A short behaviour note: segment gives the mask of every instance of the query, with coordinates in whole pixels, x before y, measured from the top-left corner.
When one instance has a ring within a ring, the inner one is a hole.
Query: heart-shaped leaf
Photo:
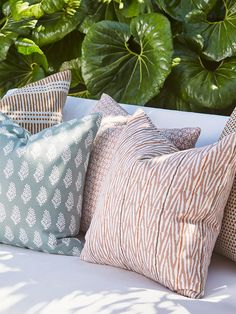
[[[236,56],[236,2],[231,0],[227,1],[220,1],[220,7],[218,1],[210,12],[200,10],[191,12],[187,17],[186,30],[188,35],[196,41],[201,41],[203,48],[203,54],[207,57],[212,60],[219,61],[227,57]]]
[[[190,106],[196,106],[203,109],[208,108],[216,110],[226,109],[231,106],[234,101],[236,101],[236,58],[228,58],[219,62],[213,62],[205,59],[199,55],[192,51],[184,49],[178,50],[177,55],[180,59],[180,63],[174,67],[169,78],[179,92],[179,97],[192,105]]]
[[[145,103],[158,93],[170,71],[172,54],[172,43],[170,25],[168,19],[162,15],[157,13],[153,13],[138,16],[134,18],[129,25],[112,21],[102,21],[92,26],[89,30],[82,44],[82,72],[87,88],[92,95],[98,98],[104,92],[109,94],[117,100],[123,102],[141,104]]]

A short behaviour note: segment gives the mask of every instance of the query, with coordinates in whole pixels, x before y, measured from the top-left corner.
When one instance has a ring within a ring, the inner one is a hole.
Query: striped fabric
[[[236,134],[230,136],[215,144],[200,148],[177,152],[176,148],[161,135],[157,137],[152,126],[147,118],[142,112],[138,112],[131,118],[120,136],[112,163],[97,204],[95,213],[86,236],[86,242],[81,254],[81,259],[90,262],[110,265],[131,270],[146,276],[185,296],[196,298],[203,295],[208,268],[216,239],[219,233],[223,212],[232,184],[235,173],[236,159]]]
[[[98,198],[105,178],[109,169],[114,153],[114,149],[119,137],[129,118],[128,113],[116,102],[109,96],[104,93],[101,98],[94,107],[91,112],[99,112],[103,114],[103,119],[95,140],[93,146],[87,173],[84,193],[83,208],[81,222],[81,229],[85,234],[89,227],[94,212],[96,207],[96,203]],[[195,144],[200,134],[200,128],[165,129],[155,129],[156,136],[160,133],[170,140],[178,149],[188,149],[194,147]]]
[[[54,74],[36,82],[15,90],[9,95],[0,100],[0,111],[4,113],[9,117],[33,134],[37,133],[44,129],[59,123],[62,122],[62,109],[65,103],[68,92],[70,87],[71,75],[70,71],[65,71]]]
[[[223,219],[221,231],[216,244],[216,251],[221,254],[227,257],[236,262],[236,178],[235,176],[233,186],[226,206]],[[236,107],[222,132],[221,138],[223,138],[229,134],[236,132]]]

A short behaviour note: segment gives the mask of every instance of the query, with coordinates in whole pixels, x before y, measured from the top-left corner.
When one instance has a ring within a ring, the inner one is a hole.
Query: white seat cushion
[[[151,280],[132,272],[108,266],[95,265],[81,261],[78,257],[52,255],[0,244],[0,313],[15,314],[37,313],[90,314],[97,313],[101,314],[136,313],[159,313],[164,314],[168,313],[195,314],[199,313],[230,314],[236,314],[236,264],[221,256],[214,255],[209,271],[204,298],[197,300],[190,299],[176,294]]]

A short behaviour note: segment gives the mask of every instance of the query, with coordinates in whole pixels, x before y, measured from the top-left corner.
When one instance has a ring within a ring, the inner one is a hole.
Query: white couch
[[[13,313],[22,314],[45,313],[56,314],[70,314],[77,313],[86,314],[99,313],[103,314],[134,313],[138,314],[167,313],[196,314],[202,313],[236,314],[236,264],[223,257],[213,254],[206,286],[204,299],[196,300],[190,299],[176,294],[155,282],[135,273],[108,266],[95,265],[80,261],[78,257],[63,256],[46,254],[0,244],[0,313],[9,314]],[[144,108],[155,123],[162,127],[200,126],[202,130],[197,146],[207,145],[217,140],[227,120],[227,117],[193,113],[180,112],[149,108]],[[63,114],[65,120],[84,115],[94,103],[94,101],[68,97]],[[126,109],[130,112],[134,112],[138,107],[125,105]]]

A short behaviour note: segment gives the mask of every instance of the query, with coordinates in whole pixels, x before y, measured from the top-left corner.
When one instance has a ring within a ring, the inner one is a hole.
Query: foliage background
[[[103,91],[108,93],[118,101],[173,109],[221,114],[230,114],[235,106],[236,100],[236,4],[234,0],[98,0],[1,0],[0,5],[0,96],[4,95],[8,89],[22,86],[64,69],[72,69],[71,95],[98,99]]]

